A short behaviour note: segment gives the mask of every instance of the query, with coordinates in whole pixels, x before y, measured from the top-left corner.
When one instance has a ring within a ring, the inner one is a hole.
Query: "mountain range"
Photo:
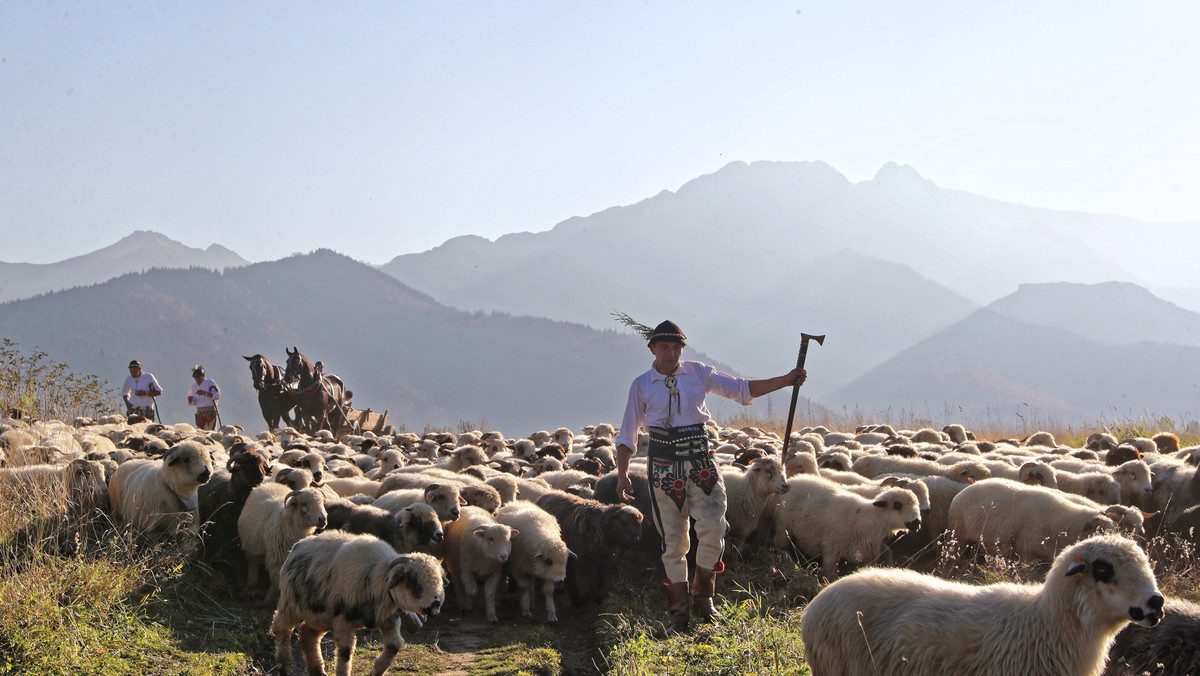
[[[223,421],[256,431],[264,427],[245,358],[260,353],[282,367],[286,348],[296,347],[345,379],[356,408],[388,412],[390,421],[404,430],[449,429],[465,425],[522,436],[544,428],[573,427],[620,419],[631,379],[649,366],[651,356],[640,339],[628,331],[600,331],[577,324],[494,313],[469,313],[444,306],[372,267],[325,249],[309,254],[218,271],[201,269],[160,269],[127,274],[103,283],[0,304],[0,336],[15,340],[21,348],[39,348],[77,372],[99,374],[111,384],[114,404],[130,359],[138,358],[165,389],[158,406],[164,421],[190,420],[192,409],[185,403],[193,364],[202,364],[223,390],[219,405]]]
[[[522,433],[546,427],[619,418],[628,381],[648,364],[648,354],[631,332],[613,321],[617,310],[648,324],[673,318],[689,336],[688,353],[752,378],[777,375],[792,367],[801,332],[828,336],[824,345],[810,347],[806,407],[865,420],[900,411],[922,420],[988,420],[1004,425],[1087,422],[1151,413],[1191,420],[1200,408],[1198,385],[1188,366],[1200,353],[1200,286],[1186,256],[1200,234],[1198,223],[1148,224],[1125,218],[1039,209],[940,188],[907,167],[887,164],[872,180],[854,184],[824,163],[739,162],[640,202],[565,221],[547,232],[509,234],[492,241],[474,236],[456,237],[427,252],[399,256],[376,269],[327,250],[252,266],[217,244],[202,252],[146,232],[74,261],[103,277],[104,260],[155,260],[155,266],[192,268],[141,272],[85,288],[0,305],[0,333],[69,361],[76,354],[92,372],[121,374],[131,351],[172,363],[184,374],[193,361],[208,359],[230,374],[245,366],[235,354],[258,351],[281,360],[284,346],[297,345],[348,378],[357,406],[398,413],[411,428],[484,419]],[[88,336],[54,330],[60,312],[88,314],[92,306],[106,308],[111,317],[90,316]],[[164,239],[182,258],[128,253],[136,243]],[[233,376],[240,397],[253,395],[243,374]],[[178,343],[193,325],[201,341]],[[147,329],[154,339],[133,339]]]
[[[30,297],[53,291],[99,283],[129,272],[139,272],[154,268],[181,268],[194,267],[221,269],[246,265],[247,261],[229,249],[217,244],[210,245],[207,249],[188,247],[161,234],[148,231],[136,231],[117,242],[90,253],[48,264],[19,263],[0,262],[0,302]]]

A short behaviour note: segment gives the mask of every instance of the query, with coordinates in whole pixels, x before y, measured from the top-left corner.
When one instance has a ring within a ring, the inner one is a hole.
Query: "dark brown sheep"
[[[1200,643],[1200,605],[1176,599],[1167,599],[1164,608],[1164,618],[1155,628],[1149,628],[1130,623],[1118,633],[1109,650],[1107,665],[1102,676],[1170,676],[1190,674],[1200,674],[1200,652],[1194,648]]]
[[[1132,460],[1142,460],[1142,454],[1140,450],[1133,446],[1128,444],[1122,444],[1108,451],[1104,459],[1106,466],[1118,466]]]
[[[209,482],[198,487],[198,498],[205,557],[219,565],[231,579],[246,568],[238,534],[237,521],[251,491],[263,482],[269,474],[269,460],[263,451],[242,445],[234,447],[225,472],[215,472]]]
[[[607,589],[607,574],[621,550],[639,537],[644,519],[640,511],[628,505],[607,505],[598,501],[559,492],[551,492],[543,495],[536,501],[537,505],[554,516],[561,528],[563,540],[576,556],[568,559],[565,586],[574,606],[581,606],[602,598]]]

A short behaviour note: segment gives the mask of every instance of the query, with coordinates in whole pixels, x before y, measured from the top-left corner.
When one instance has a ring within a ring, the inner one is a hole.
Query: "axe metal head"
[[[812,335],[803,333],[801,334],[802,340],[802,344],[806,344],[810,341],[813,341],[822,346],[826,335],[825,334],[819,335]]]

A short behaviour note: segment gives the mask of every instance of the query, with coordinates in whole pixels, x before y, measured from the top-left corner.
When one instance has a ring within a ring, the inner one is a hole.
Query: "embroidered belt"
[[[720,477],[713,461],[713,454],[708,447],[708,434],[703,424],[671,428],[649,427],[649,479],[652,490],[661,491],[681,510],[685,501],[688,481],[700,488],[705,495],[710,495]]]
[[[657,427],[649,427],[649,455],[660,459],[689,460],[711,457],[711,453],[709,449],[709,438],[704,424],[695,424],[686,426],[669,428]]]

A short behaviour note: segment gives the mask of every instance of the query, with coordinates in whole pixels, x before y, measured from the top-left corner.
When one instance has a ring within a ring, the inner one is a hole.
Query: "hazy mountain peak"
[[[915,186],[928,187],[938,187],[932,181],[923,177],[912,167],[906,164],[899,164],[889,161],[878,170],[872,182],[878,184],[889,186],[911,187]]]

